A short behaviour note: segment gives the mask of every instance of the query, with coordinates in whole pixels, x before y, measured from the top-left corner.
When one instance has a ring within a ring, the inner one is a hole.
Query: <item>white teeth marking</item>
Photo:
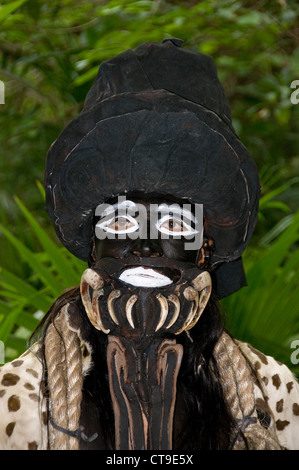
[[[140,267],[130,268],[126,269],[120,276],[119,279],[124,282],[131,285],[138,287],[161,287],[166,286],[172,284],[172,280],[166,276],[150,268],[146,268],[139,266]]]

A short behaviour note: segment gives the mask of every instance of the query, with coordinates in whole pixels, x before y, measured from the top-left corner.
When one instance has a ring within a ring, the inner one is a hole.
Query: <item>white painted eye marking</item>
[[[156,224],[156,228],[162,233],[169,235],[178,236],[184,236],[184,237],[197,234],[198,230],[195,228],[198,226],[198,222],[191,210],[188,209],[175,204],[168,205],[168,204],[163,203],[158,206],[158,211],[161,215]]]
[[[180,217],[173,215],[164,215],[157,223],[157,229],[162,233],[170,235],[178,235],[185,236],[194,235],[199,232],[193,228],[193,227]]]
[[[138,230],[139,225],[136,219],[128,215],[123,216],[119,216],[107,218],[104,218],[104,220],[100,220],[96,225],[96,228],[108,233],[115,234],[121,234],[132,233]]]
[[[183,205],[162,203],[158,205],[156,204],[150,204],[150,211],[147,206],[124,199],[112,205],[106,204],[99,205],[96,209],[95,215],[99,216],[100,220],[96,224],[95,233],[98,238],[102,239],[110,235],[129,235],[135,233],[131,237],[147,238],[148,234],[148,229],[150,229],[150,238],[159,238],[157,232],[165,236],[192,238],[197,234],[202,232],[202,225],[197,218],[198,214],[191,204],[185,204]],[[194,210],[197,215],[194,215]]]

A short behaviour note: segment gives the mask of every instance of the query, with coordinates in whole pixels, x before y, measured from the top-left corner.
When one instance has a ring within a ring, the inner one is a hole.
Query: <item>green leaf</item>
[[[5,345],[7,339],[11,333],[18,318],[24,307],[22,304],[21,304],[16,307],[10,311],[9,315],[5,316],[2,321],[0,325],[0,340],[4,342]]]
[[[26,328],[31,332],[35,330],[39,323],[39,319],[38,321],[33,315],[26,312],[21,312],[19,316],[18,317],[18,324],[21,325]]]
[[[36,310],[40,310],[45,313],[47,312],[52,302],[52,298],[49,294],[48,289],[38,289],[34,288],[31,284],[25,281],[19,277],[10,272],[0,268],[0,286],[10,292],[5,293],[4,290],[0,291],[0,295],[3,297],[4,296],[9,299],[17,299],[26,305],[32,305]]]
[[[260,201],[260,206],[259,204],[260,209],[267,203],[272,199],[273,199],[285,191],[289,188],[289,183],[284,184],[276,188],[261,196]]]
[[[0,300],[0,314],[2,314],[6,315],[10,313],[11,309],[10,305],[7,303]]]
[[[292,213],[281,220],[268,232],[259,240],[259,245],[262,246],[266,246],[270,244],[272,242],[288,227],[293,220],[294,216]]]
[[[98,65],[94,67],[89,69],[88,71],[80,75],[74,80],[73,85],[74,86],[80,86],[88,82],[88,83],[95,78],[98,72],[99,67]]]
[[[0,22],[4,21],[7,17],[17,9],[28,0],[18,0],[16,1],[15,1],[3,6],[4,5],[0,6]]]
[[[57,247],[47,234],[45,230],[43,230],[32,215],[20,200],[19,198],[15,197],[16,202],[19,207],[29,223],[32,229],[45,251],[48,255],[58,274],[63,281],[67,285],[74,285],[78,283],[78,275],[74,270],[70,263],[65,257],[61,255],[61,249]]]
[[[50,272],[48,268],[38,261],[38,257],[32,252],[19,240],[11,233],[4,226],[0,225],[0,229],[6,237],[13,245],[16,248],[23,260],[27,262],[30,266],[37,274],[44,284],[50,288],[52,292],[55,296],[59,295],[63,287],[60,280],[54,275]]]
[[[7,362],[12,360],[17,356],[19,356],[18,351],[24,352],[27,347],[27,341],[23,338],[16,337],[13,333],[7,339],[5,343],[5,351],[6,349],[5,360]],[[7,350],[12,349],[16,351],[13,355],[9,354]]]
[[[285,225],[285,229],[279,233],[270,246],[263,248],[255,259],[248,263],[251,253],[249,248],[244,258],[246,271],[248,286],[222,302],[227,312],[228,328],[233,335],[240,339],[252,343],[257,349],[261,349],[266,353],[274,356],[283,362],[290,362],[290,352],[286,345],[289,337],[299,333],[298,318],[299,292],[299,280],[297,274],[299,262],[299,248],[295,246],[299,239],[299,211]]]
[[[45,196],[45,191],[44,187],[40,181],[38,180],[37,179],[36,184],[37,186],[44,202],[45,202],[46,197]]]

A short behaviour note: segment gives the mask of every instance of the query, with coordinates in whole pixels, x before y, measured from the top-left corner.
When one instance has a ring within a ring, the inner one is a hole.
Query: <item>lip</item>
[[[148,268],[141,266],[131,267],[126,269],[120,274],[119,279],[121,281],[136,287],[164,287],[173,283],[172,279],[157,271],[152,268]]]

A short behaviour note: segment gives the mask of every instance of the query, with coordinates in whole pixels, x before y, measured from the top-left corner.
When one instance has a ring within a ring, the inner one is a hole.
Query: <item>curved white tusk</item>
[[[189,329],[197,322],[206,306],[210,297],[212,289],[212,282],[210,274],[206,271],[204,271],[196,277],[192,284],[195,288],[199,290],[200,294],[199,303],[195,316],[193,325],[187,328]]]
[[[125,311],[126,309],[126,316],[128,321],[132,328],[136,328],[135,327],[132,316],[132,309],[134,305],[138,298],[138,296],[136,295],[132,295],[128,300],[126,304]]]
[[[211,293],[212,287],[212,283],[210,274],[206,270],[197,276],[192,282],[194,289],[191,287],[186,288],[184,292],[185,298],[189,300],[194,300],[194,303],[187,318],[182,327],[176,334],[178,334],[185,330],[185,331],[189,330],[196,324],[205,308],[209,299]],[[198,293],[193,299],[194,291],[200,291],[200,295],[198,298]]]
[[[187,287],[186,287],[183,293],[184,296],[186,300],[192,301],[195,300],[198,294],[198,291],[194,288],[190,286],[189,286]]]
[[[89,319],[92,325],[97,329],[101,330],[103,333],[107,334],[111,331],[105,328],[102,322],[98,302],[99,297],[104,294],[103,289],[104,282],[101,276],[91,269],[89,268],[84,271],[81,278],[80,289],[82,301],[86,312]],[[90,287],[93,291],[91,300],[90,294]]]
[[[112,319],[117,326],[119,323],[115,315],[113,307],[113,303],[114,299],[119,298],[121,294],[120,290],[115,290],[111,291],[108,297],[107,303],[108,311]]]
[[[186,299],[192,301],[192,304],[188,315],[185,321],[180,329],[176,332],[174,333],[177,335],[186,330],[191,328],[191,324],[193,327],[195,323],[193,323],[194,318],[198,307],[199,302],[199,298],[198,293],[195,289],[189,286],[185,289],[183,294]]]
[[[97,272],[90,268],[87,268],[83,273],[81,277],[81,282],[84,282],[88,284],[93,290],[97,290],[101,289],[104,285],[104,281],[103,279]]]
[[[172,294],[171,293],[168,297],[168,301],[169,301],[174,304],[174,311],[173,316],[171,320],[166,328],[169,329],[176,321],[179,315],[180,311],[180,303],[179,299],[176,295]]]
[[[100,296],[104,295],[104,294],[103,290],[97,290],[99,291],[94,291],[92,299],[92,311],[96,313],[95,318],[96,325],[93,325],[97,328],[100,329],[103,333],[108,334],[109,334],[110,330],[105,328],[102,322],[101,315],[99,308],[98,300]]]
[[[200,273],[192,282],[193,287],[198,291],[201,292],[203,289],[208,288],[209,288],[211,292],[212,284],[212,282],[210,274],[206,271]]]
[[[168,304],[167,300],[162,294],[158,294],[156,297],[160,304],[161,311],[160,318],[159,322],[155,330],[156,333],[161,327],[162,327],[166,320],[168,313]]]
[[[201,292],[197,307],[195,311],[194,317],[191,323],[186,327],[186,331],[190,329],[196,324],[205,308],[207,303],[210,296],[211,291],[209,287],[207,286]]]
[[[194,300],[194,301],[192,309],[192,314],[188,322],[185,326],[185,331],[186,331],[192,328],[197,322],[203,310],[200,311],[199,306],[200,300],[198,294]]]

